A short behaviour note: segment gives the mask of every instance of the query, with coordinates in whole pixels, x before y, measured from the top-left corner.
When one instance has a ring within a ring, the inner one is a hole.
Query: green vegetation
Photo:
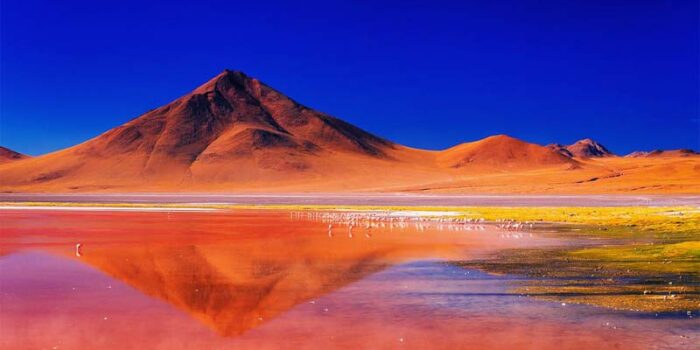
[[[614,262],[614,268],[672,274],[692,274],[700,277],[700,241],[688,241],[683,243],[659,244],[650,243],[643,245],[630,244],[596,248],[591,248],[576,250],[569,253],[570,257],[586,261],[593,261]]]
[[[469,217],[480,216],[492,219],[502,216],[517,220],[555,222],[567,224],[560,235],[566,237],[574,236],[604,239],[594,247],[569,247],[550,249],[526,249],[503,252],[492,259],[476,262],[467,262],[460,264],[465,267],[482,269],[491,272],[524,275],[538,278],[517,283],[511,292],[564,303],[583,303],[609,308],[651,312],[685,312],[689,310],[700,310],[700,212],[697,208],[643,207],[623,207],[619,208],[552,208],[476,209]]]

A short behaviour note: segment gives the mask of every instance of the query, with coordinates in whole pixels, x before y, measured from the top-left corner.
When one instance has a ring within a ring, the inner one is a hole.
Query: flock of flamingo
[[[535,223],[527,221],[523,222],[509,219],[500,219],[493,222],[488,222],[483,218],[473,218],[455,217],[456,213],[446,212],[427,212],[423,213],[380,211],[298,211],[289,213],[292,220],[304,220],[321,222],[327,224],[327,237],[335,237],[339,231],[345,231],[348,238],[354,238],[359,231],[367,238],[371,238],[373,229],[386,228],[390,230],[412,228],[423,233],[429,226],[439,231],[485,231],[488,225],[504,232],[499,235],[503,238],[525,238],[524,230],[534,228]]]

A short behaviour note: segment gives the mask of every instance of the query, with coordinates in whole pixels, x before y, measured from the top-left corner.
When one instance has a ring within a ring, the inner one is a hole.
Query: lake
[[[437,218],[423,219],[409,213],[297,212],[265,210],[188,210],[160,209],[148,211],[76,209],[72,210],[0,210],[0,344],[3,349],[457,349],[691,349],[700,342],[697,319],[626,311],[548,301],[510,292],[510,287],[526,276],[492,274],[455,265],[516,248],[538,248],[587,243],[526,228],[512,231],[484,222],[466,222]]]

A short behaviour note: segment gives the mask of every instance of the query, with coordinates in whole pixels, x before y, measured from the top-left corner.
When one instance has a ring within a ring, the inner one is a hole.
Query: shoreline
[[[314,211],[341,212],[353,212],[369,214],[380,212],[388,216],[476,219],[492,222],[504,221],[560,224],[601,225],[612,225],[622,227],[632,227],[641,226],[652,230],[686,231],[690,229],[700,229],[700,207],[688,205],[649,206],[508,206],[434,206],[412,205],[408,206],[390,205],[328,205],[306,204],[248,204],[194,203],[98,203],[76,202],[0,202],[0,211],[85,211],[176,212],[221,212],[239,210],[270,210],[295,212]]]

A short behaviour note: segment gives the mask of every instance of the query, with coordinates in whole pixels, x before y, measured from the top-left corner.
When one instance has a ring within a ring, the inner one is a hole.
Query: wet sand
[[[249,349],[321,348],[434,349],[474,348],[485,349],[686,349],[700,340],[695,320],[684,318],[655,318],[645,314],[623,312],[581,305],[568,305],[529,298],[506,292],[514,277],[492,275],[455,266],[449,262],[475,259],[506,249],[560,245],[573,243],[526,232],[505,232],[492,225],[456,225],[400,220],[379,224],[334,222],[327,216],[277,211],[161,212],[97,212],[9,210],[0,212],[0,325],[0,349],[201,349],[224,348]]]
[[[392,194],[362,193],[320,193],[308,194],[300,193],[278,194],[218,194],[166,193],[87,194],[22,194],[5,193],[0,195],[0,202],[64,202],[87,203],[212,203],[262,205],[292,205],[296,204],[317,205],[384,205],[407,206],[576,206],[681,206],[685,205],[700,206],[700,195],[498,195],[423,195],[398,193]]]

